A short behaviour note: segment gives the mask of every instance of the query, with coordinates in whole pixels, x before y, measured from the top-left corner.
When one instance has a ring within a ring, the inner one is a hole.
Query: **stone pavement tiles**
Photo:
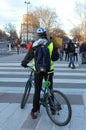
[[[8,103],[4,102],[6,103],[0,103],[0,130],[48,130],[46,129],[53,130],[76,130],[74,129],[79,130],[86,130],[86,105],[84,101],[85,97],[85,92],[83,96],[83,102],[81,99],[81,103],[76,104],[72,104],[72,118],[69,124],[65,126],[61,127],[54,125],[47,115],[45,110],[44,107],[41,107],[41,113],[40,113],[38,118],[35,120],[31,119],[30,113],[31,107],[32,109],[32,105],[30,102],[29,104],[27,103],[24,109],[21,109],[20,107],[20,103],[14,103],[10,102],[12,103],[6,102]]]

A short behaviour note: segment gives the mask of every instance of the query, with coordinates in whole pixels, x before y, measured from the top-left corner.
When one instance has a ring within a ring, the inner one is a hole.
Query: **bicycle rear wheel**
[[[21,105],[20,106],[22,110],[24,108],[27,101],[29,97],[32,85],[31,87],[31,81],[28,80],[25,87],[24,93],[22,98]]]
[[[54,90],[50,92],[46,98],[46,103],[45,108],[46,106],[46,111],[49,117],[53,122],[54,123],[59,126],[64,126],[68,124],[71,119],[72,113],[72,111],[70,103],[67,98],[62,92],[55,90]]]

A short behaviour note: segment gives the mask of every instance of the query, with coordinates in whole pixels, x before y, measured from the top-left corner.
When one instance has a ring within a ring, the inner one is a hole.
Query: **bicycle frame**
[[[33,69],[31,66],[28,66],[29,69],[30,69],[30,70],[28,70],[28,75],[29,75],[29,78],[28,79],[29,81],[34,81],[33,72],[35,71]],[[31,73],[29,74],[29,72]],[[31,71],[30,71],[31,70]]]

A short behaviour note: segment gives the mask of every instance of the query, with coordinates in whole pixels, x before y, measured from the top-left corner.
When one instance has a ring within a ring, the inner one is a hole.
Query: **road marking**
[[[0,63],[0,66],[4,66],[2,67],[9,66],[13,66],[11,67],[16,66],[21,66],[21,63]],[[58,66],[63,67],[67,67],[68,65],[68,63],[56,63],[54,64],[55,68],[56,66],[60,67]],[[80,66],[78,64],[74,64],[78,67]],[[27,64],[30,65],[32,65],[32,63]]]
[[[65,83],[78,84],[76,83],[82,84],[86,84],[86,79],[66,79],[68,78],[64,79],[55,79],[54,77],[54,81],[53,79],[54,83]],[[28,81],[27,80],[27,78],[0,78],[0,82],[20,82],[20,83]]]
[[[59,70],[64,71],[70,71],[74,72],[79,71],[86,71],[86,68],[78,68],[74,69],[68,68],[64,68],[58,67],[60,68],[55,68],[55,71],[61,71]],[[24,68],[20,66],[21,67],[9,67],[11,66],[7,67],[6,66],[4,67],[0,67],[0,70],[26,70],[27,69],[28,71],[28,68]]]
[[[82,72],[78,73],[80,72],[73,73],[75,72],[71,73],[70,71],[70,73],[64,72],[54,72],[54,75],[57,76],[86,76],[86,73],[80,73]],[[16,71],[18,72],[12,71],[8,71],[10,72],[5,71],[1,71],[0,74],[11,75],[9,74],[14,75],[28,75],[28,72],[22,71],[24,72]]]

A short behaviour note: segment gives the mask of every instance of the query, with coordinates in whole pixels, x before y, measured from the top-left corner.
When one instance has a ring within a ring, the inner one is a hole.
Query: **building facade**
[[[35,16],[31,13],[27,14],[24,14],[22,20],[21,24],[21,28],[20,35],[22,44],[23,43],[27,43],[27,42],[35,40],[36,36],[36,32],[37,28],[41,25],[40,24],[36,16]]]

